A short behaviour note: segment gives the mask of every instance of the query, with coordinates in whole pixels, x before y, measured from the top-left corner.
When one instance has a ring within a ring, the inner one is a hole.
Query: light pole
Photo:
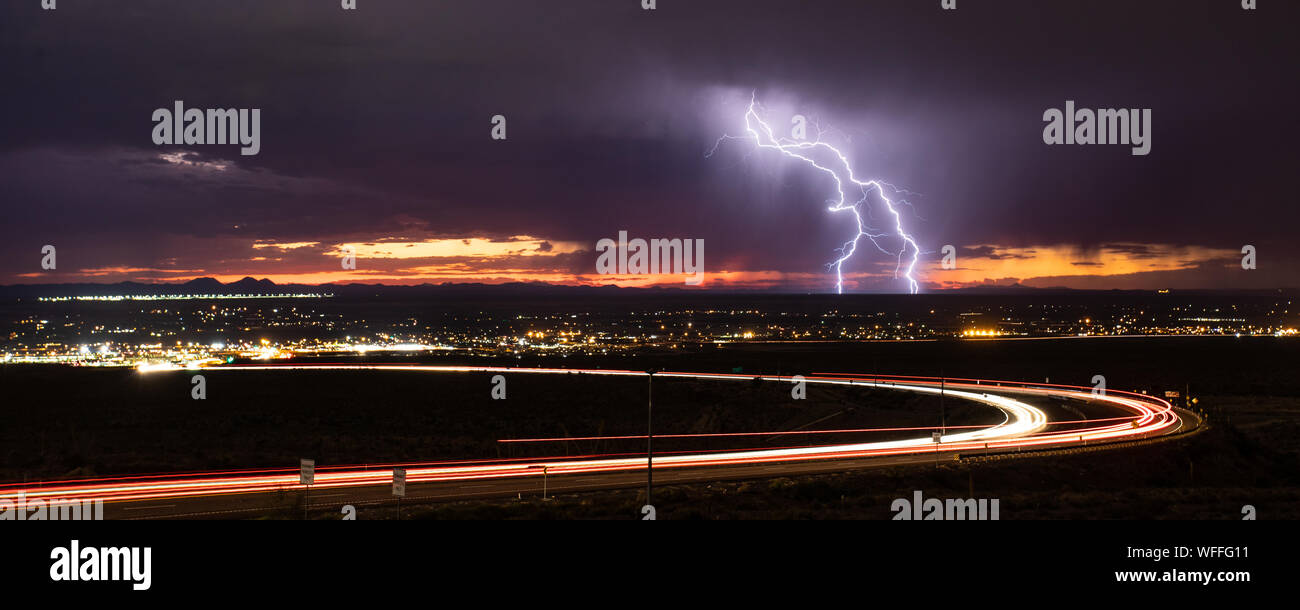
[[[941,417],[941,432],[946,432],[946,411],[944,402],[945,388],[945,378],[941,375],[941,390],[940,395]]]
[[[647,387],[648,391],[647,398],[647,492],[646,505],[651,505],[653,452],[652,404],[652,379],[656,369],[647,369]]]

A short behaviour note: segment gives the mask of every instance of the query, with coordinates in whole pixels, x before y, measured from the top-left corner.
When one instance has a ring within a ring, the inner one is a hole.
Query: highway
[[[1184,424],[1171,404],[1153,396],[1112,390],[1096,395],[1087,387],[983,380],[841,374],[804,375],[807,384],[866,387],[930,394],[981,403],[1000,410],[1005,418],[998,424],[944,434],[936,443],[926,428],[915,437],[890,441],[655,455],[653,463],[655,483],[772,477],[928,462],[959,452],[963,454],[1066,447],[1152,437],[1179,431]],[[643,486],[647,458],[627,455],[451,461],[361,466],[319,466],[308,494],[313,507],[391,503],[392,467],[407,469],[407,501],[439,501],[540,494],[544,481],[550,493]],[[285,493],[302,493],[297,468],[266,469],[113,477],[47,482],[38,486],[18,484],[0,485],[0,501],[104,500],[106,518],[142,518],[253,517],[286,505]],[[646,377],[645,371],[590,369],[387,365],[287,365],[220,366],[201,369],[207,374],[237,374],[242,371],[377,370],[419,373],[480,373],[545,375],[574,374]],[[1101,403],[1126,415],[1087,421],[1053,422],[1042,409],[1020,400],[1027,397],[1052,398]],[[754,380],[791,383],[790,376],[676,372],[656,372],[656,377],[750,382]]]

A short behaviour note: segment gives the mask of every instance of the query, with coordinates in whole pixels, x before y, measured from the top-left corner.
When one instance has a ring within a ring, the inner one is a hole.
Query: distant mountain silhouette
[[[181,285],[189,292],[206,293],[212,293],[217,292],[223,289],[225,285],[214,278],[206,277],[193,279]]]
[[[405,285],[364,284],[359,283],[310,285],[306,284],[277,284],[270,280],[245,277],[235,282],[225,283],[210,277],[202,277],[181,283],[157,283],[123,282],[107,284],[99,283],[31,284],[0,286],[0,298],[77,297],[94,296],[141,295],[153,296],[174,295],[223,295],[332,294],[338,296],[371,298],[379,297],[448,296],[464,297],[483,296],[544,296],[581,295],[597,293],[673,293],[681,291],[675,288],[656,288],[634,289],[605,286],[598,287],[557,285],[540,282],[521,282],[500,284],[456,283]]]
[[[333,292],[328,288],[303,285],[292,285],[278,286],[269,279],[256,279],[249,276],[227,285],[212,277],[203,277],[180,283],[155,283],[123,282],[107,284],[93,283],[35,284],[0,286],[0,296],[15,298],[138,295],[160,296],[165,295],[220,295],[255,294],[281,294]]]
[[[258,280],[247,276],[224,287],[229,290],[246,293],[258,293],[273,292],[276,288],[276,284],[269,279],[265,279]]]
[[[573,286],[534,282],[516,282],[499,284],[453,283],[406,285],[365,284],[360,283],[311,285],[305,284],[277,284],[270,280],[246,277],[226,285],[212,277],[203,277],[180,283],[156,283],[122,282],[109,284],[95,283],[27,284],[0,286],[0,298],[10,299],[19,298],[136,295],[228,295],[329,294],[340,297],[363,298],[398,298],[555,297],[582,297],[620,295],[668,295],[783,294],[853,298],[886,295],[869,293],[835,295],[822,292],[767,290],[700,290],[671,286],[628,288],[611,285],[595,286]],[[985,286],[956,289],[926,291],[931,295],[1012,296],[1021,295],[1086,294],[1153,294],[1155,290],[1077,290],[1066,288],[1037,288],[1016,284],[1004,286]],[[1274,294],[1295,292],[1291,289],[1230,291],[1202,290],[1177,290],[1181,294]]]

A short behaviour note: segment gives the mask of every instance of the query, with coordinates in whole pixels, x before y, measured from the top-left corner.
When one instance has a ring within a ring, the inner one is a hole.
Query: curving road
[[[1097,396],[1088,387],[965,379],[944,379],[915,377],[820,374],[803,377],[808,384],[869,387],[948,396],[989,405],[1003,412],[1005,420],[995,425],[943,435],[936,444],[926,428],[925,435],[902,440],[654,456],[655,481],[663,483],[788,475],[935,460],[938,452],[974,453],[1067,446],[1149,437],[1178,431],[1184,424],[1171,404],[1153,396],[1112,390]],[[389,492],[393,467],[406,467],[409,500],[445,500],[538,493],[543,476],[552,492],[637,486],[645,481],[646,457],[590,457],[538,458],[318,468],[309,495],[313,507],[392,502]],[[0,485],[0,501],[104,500],[109,518],[141,518],[215,516],[240,517],[266,512],[272,495],[302,489],[296,469],[267,469],[102,478],[51,482],[35,487],[17,484]],[[623,370],[444,366],[362,365],[250,365],[207,368],[205,372],[285,370],[373,370],[441,373],[568,374],[645,377],[647,372]],[[1105,403],[1130,415],[1089,421],[1051,422],[1044,411],[1017,398],[1033,396]],[[655,376],[728,381],[793,381],[789,376],[675,372],[657,372]]]

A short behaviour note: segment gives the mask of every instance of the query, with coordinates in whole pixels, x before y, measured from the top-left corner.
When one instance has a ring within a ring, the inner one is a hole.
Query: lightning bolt
[[[829,212],[852,212],[858,232],[837,250],[841,256],[827,267],[834,266],[836,273],[836,292],[843,294],[843,266],[857,251],[860,240],[865,237],[881,252],[896,258],[895,279],[901,275],[906,279],[911,293],[918,293],[919,285],[913,275],[921,250],[912,236],[905,231],[900,213],[885,191],[885,187],[893,187],[879,180],[858,180],[847,158],[840,150],[820,139],[824,131],[818,126],[818,138],[813,141],[798,141],[778,137],[760,115],[761,106],[753,95],[744,117],[747,135],[743,136],[722,135],[706,156],[711,156],[723,141],[734,139],[752,141],[757,148],[777,151],[786,156],[800,160],[832,177],[839,198],[830,201]],[[862,208],[873,190],[893,218],[893,231],[879,231],[864,221]],[[904,244],[898,252],[887,250],[876,240],[896,235]],[[828,153],[836,163],[823,164],[810,155],[826,156],[819,153]],[[849,191],[856,187],[858,196],[851,204],[846,187]],[[910,260],[904,262],[909,249],[911,253]]]

